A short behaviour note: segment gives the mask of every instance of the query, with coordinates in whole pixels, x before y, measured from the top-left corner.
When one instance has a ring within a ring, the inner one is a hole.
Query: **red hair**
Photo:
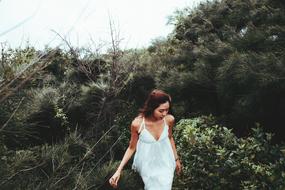
[[[152,90],[149,94],[148,97],[145,102],[143,108],[140,109],[140,113],[144,115],[146,117],[148,117],[152,115],[154,110],[162,104],[167,102],[168,100],[170,107],[171,105],[171,96],[163,91],[155,89],[156,90]]]

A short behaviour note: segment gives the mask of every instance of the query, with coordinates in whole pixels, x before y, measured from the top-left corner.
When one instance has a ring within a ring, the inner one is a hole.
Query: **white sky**
[[[173,14],[176,9],[196,6],[201,0],[0,0],[0,43],[6,42],[9,46],[14,47],[25,46],[27,39],[31,45],[41,49],[45,45],[54,46],[58,45],[63,41],[58,37],[54,31],[65,37],[74,46],[88,46],[93,41],[96,47],[102,42],[111,42],[109,22],[110,15],[115,25],[116,30],[120,32],[120,38],[124,40],[121,43],[122,48],[139,48],[148,46],[152,40],[158,37],[164,37],[172,31],[172,26],[166,25],[168,20],[167,17]]]

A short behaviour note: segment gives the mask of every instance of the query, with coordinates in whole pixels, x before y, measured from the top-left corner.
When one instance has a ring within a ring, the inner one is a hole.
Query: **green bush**
[[[164,49],[173,49],[173,54],[168,53],[170,62],[164,61],[167,65],[174,66],[173,70],[160,67],[152,72],[161,73],[158,78],[158,84],[172,94],[175,101],[183,105],[184,109],[179,109],[179,115],[188,117],[187,113],[195,113],[207,115],[212,113],[224,119],[228,127],[233,128],[236,134],[244,134],[247,128],[254,127],[255,122],[261,123],[265,130],[275,134],[273,141],[278,142],[284,141],[283,119],[285,115],[284,96],[285,88],[284,81],[285,71],[284,67],[285,47],[284,33],[285,13],[284,1],[278,0],[238,0],[234,1],[226,0],[203,1],[197,8],[187,7],[173,15],[170,21],[174,26],[174,30],[168,38],[169,44],[165,41]],[[150,51],[158,50],[161,44],[154,44]],[[165,56],[153,56],[152,60],[161,60]]]
[[[64,94],[61,94],[58,89],[51,87],[46,88],[38,89],[31,91],[32,96],[30,102],[30,104],[26,105],[26,109],[30,112],[27,116],[25,124],[27,128],[31,128],[36,134],[35,138],[30,140],[31,144],[36,144],[53,143],[63,139],[68,129],[67,127],[68,121],[66,114],[63,109],[63,103],[65,98]]]
[[[188,119],[180,120],[176,128],[175,134],[175,138],[177,142],[177,147],[183,163],[183,175],[175,180],[175,187],[179,189],[285,189],[285,158],[280,146],[271,144],[270,142],[272,135],[264,132],[258,127],[252,130],[252,134],[248,137],[244,138],[237,138],[229,128],[214,124],[216,119],[211,116],[203,116],[192,119]]]
[[[6,189],[71,189],[75,186],[83,186],[86,182],[79,179],[81,175],[85,164],[90,165],[87,158],[85,163],[82,161],[84,156],[89,148],[88,144],[84,143],[80,137],[76,133],[72,133],[69,137],[66,138],[64,143],[53,145],[44,145],[38,146],[28,149],[15,151],[11,150],[3,152],[0,152],[1,160],[3,168],[1,166],[1,174],[2,172],[0,183],[1,188]]]
[[[47,144],[23,150],[10,150],[8,151],[6,147],[0,144],[0,172],[1,176],[0,183],[0,189],[65,189],[82,189],[103,190],[112,189],[108,183],[108,180],[118,166],[118,162],[107,162],[103,163],[97,159],[104,157],[101,155],[96,155],[91,147],[91,143],[87,143],[75,132],[66,137],[64,143],[59,144],[47,145]],[[119,189],[132,190],[139,187],[142,189],[142,182],[137,174],[130,170],[126,169],[122,174],[119,184]],[[102,146],[100,143],[98,146]],[[92,142],[93,144],[97,142]]]

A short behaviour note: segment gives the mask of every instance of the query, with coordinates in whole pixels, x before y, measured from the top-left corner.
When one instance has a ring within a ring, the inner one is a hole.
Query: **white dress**
[[[147,129],[145,125],[144,117],[139,130],[140,132],[139,136],[139,140],[138,140],[132,168],[138,172],[141,176],[145,186],[145,190],[171,190],[175,168],[176,165],[173,150],[171,146],[170,140],[168,136],[168,127],[164,118],[164,125],[163,130],[158,140],[156,140],[153,136]]]

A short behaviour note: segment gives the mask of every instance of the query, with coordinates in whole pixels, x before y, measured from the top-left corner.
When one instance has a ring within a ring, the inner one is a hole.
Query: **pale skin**
[[[159,139],[160,135],[162,134],[163,128],[163,117],[167,123],[169,127],[169,138],[176,161],[176,172],[179,176],[182,170],[182,166],[180,160],[179,161],[178,156],[172,132],[175,120],[173,116],[169,114],[168,115],[169,107],[169,103],[168,101],[162,104],[161,104],[154,110],[152,115],[148,117],[145,117],[145,123],[149,132],[151,133],[156,140]],[[140,130],[139,132],[140,125],[142,121],[142,116],[140,115],[133,120],[131,124],[131,136],[130,140],[129,145],[125,153],[119,166],[114,174],[109,180],[110,185],[114,188],[117,188],[118,182],[123,168],[132,156],[136,150],[136,147],[139,137]]]

